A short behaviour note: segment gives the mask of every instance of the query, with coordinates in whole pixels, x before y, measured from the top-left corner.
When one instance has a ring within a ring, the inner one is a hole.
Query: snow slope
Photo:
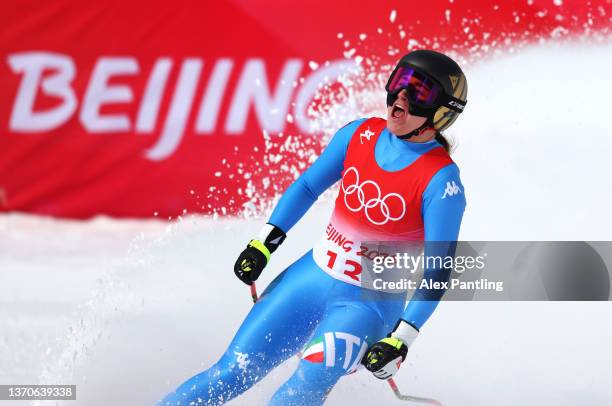
[[[233,262],[251,235],[257,232],[265,219],[218,219],[188,216],[173,223],[158,221],[122,221],[100,218],[87,222],[63,221],[13,214],[0,216],[0,383],[77,383],[79,399],[72,405],[149,405],[188,377],[208,367],[220,355],[251,305],[248,290],[232,275]],[[612,45],[551,45],[536,47],[473,66],[466,72],[471,83],[468,110],[449,132],[459,143],[454,158],[459,164],[469,201],[460,238],[467,240],[565,240],[610,240],[612,220],[608,210],[612,195],[609,178],[612,141],[606,103],[612,89],[607,69],[611,65]],[[608,365],[612,355],[611,303],[452,303],[442,303],[422,332],[396,380],[404,392],[436,397],[446,405],[595,405],[612,403],[612,379]],[[319,201],[295,229],[260,280],[260,290],[282,269],[307,250],[322,231],[332,209],[330,200]],[[340,381],[328,399],[330,405],[400,404],[385,385],[362,371]],[[232,404],[265,404],[275,389],[290,374],[297,361],[293,358]]]

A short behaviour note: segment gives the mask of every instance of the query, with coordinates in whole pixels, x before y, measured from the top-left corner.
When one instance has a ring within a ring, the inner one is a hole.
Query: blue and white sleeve
[[[454,163],[440,170],[430,181],[423,195],[422,213],[424,222],[425,234],[425,248],[424,253],[425,257],[438,256],[442,257],[454,256],[461,223],[466,204],[465,192],[459,176],[459,169]],[[402,319],[420,329],[431,315],[437,306],[445,291],[441,289],[434,289],[418,288],[405,309]],[[424,279],[436,282],[448,281],[450,276],[450,269],[425,268],[424,273]]]
[[[322,154],[296,181],[289,186],[274,209],[268,222],[278,227],[286,233],[298,222],[322,193],[341,178],[346,152],[351,138],[354,132],[365,119],[361,119],[352,122],[338,130]]]

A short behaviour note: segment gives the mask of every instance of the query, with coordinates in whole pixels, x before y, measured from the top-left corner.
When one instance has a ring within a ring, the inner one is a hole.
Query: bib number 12
[[[361,281],[359,276],[362,272],[362,267],[360,263],[356,261],[350,259],[346,259],[342,268],[344,268],[342,272],[343,274],[348,276],[352,279],[356,281]],[[329,258],[327,265],[329,269],[334,270],[334,266],[336,262],[337,258],[337,253],[331,250],[327,250],[327,255]]]

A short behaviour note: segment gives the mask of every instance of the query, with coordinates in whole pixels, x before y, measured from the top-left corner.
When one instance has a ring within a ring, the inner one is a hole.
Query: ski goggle
[[[400,65],[393,71],[385,88],[388,93],[395,94],[406,88],[409,103],[427,108],[432,108],[441,105],[458,112],[462,112],[466,103],[454,97],[446,95],[443,88],[437,81],[413,67],[409,65]]]

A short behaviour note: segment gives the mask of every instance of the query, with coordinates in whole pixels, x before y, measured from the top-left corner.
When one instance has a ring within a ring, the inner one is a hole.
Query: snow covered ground
[[[252,304],[247,289],[233,276],[232,267],[236,256],[265,219],[218,219],[188,216],[177,222],[113,220],[101,217],[88,222],[61,221],[18,214],[0,215],[0,383],[72,383],[78,385],[78,400],[67,405],[150,405],[185,379],[211,365],[222,352]],[[609,211],[612,138],[606,103],[612,92],[608,71],[612,61],[612,45],[583,46],[547,45],[476,65],[467,70],[471,92],[467,111],[449,132],[459,144],[454,157],[461,168],[468,201],[461,238],[465,240],[611,240],[612,218]],[[612,303],[442,303],[422,332],[396,379],[403,392],[435,397],[447,405],[612,405],[612,376],[608,367],[612,356]],[[321,232],[332,209],[330,200],[319,202],[296,227],[260,279],[260,290],[284,267],[308,249]],[[329,397],[328,405],[401,404],[384,384],[363,371],[341,380]],[[265,404],[275,389],[290,374],[297,361],[293,358],[232,404]]]

